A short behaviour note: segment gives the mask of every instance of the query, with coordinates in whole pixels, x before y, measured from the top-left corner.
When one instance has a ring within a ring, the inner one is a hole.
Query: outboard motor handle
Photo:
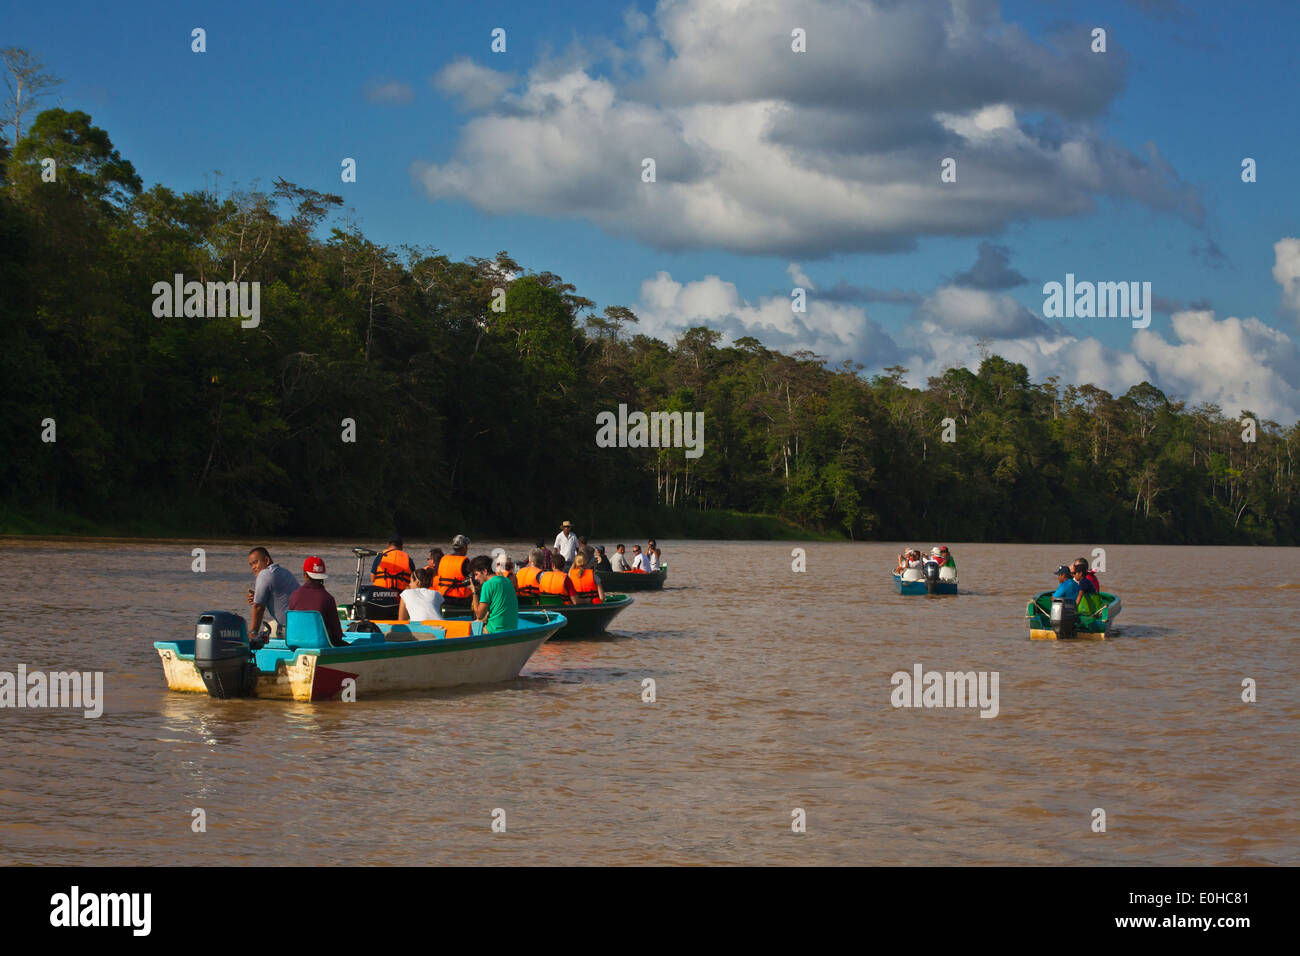
[[[354,547],[352,550],[357,559],[356,576],[354,590],[354,596],[349,613],[349,620],[353,622],[366,621],[366,611],[361,598],[361,593],[364,558],[376,555],[376,551],[361,547]]]

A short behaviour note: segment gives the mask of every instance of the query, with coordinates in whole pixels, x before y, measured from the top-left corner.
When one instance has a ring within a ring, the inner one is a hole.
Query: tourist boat
[[[955,569],[939,568],[935,564],[936,574],[927,576],[922,568],[910,568],[902,574],[894,571],[893,578],[900,595],[922,595],[926,594],[955,595],[959,593]],[[941,576],[942,571],[953,570],[953,576]]]
[[[633,599],[625,594],[611,594],[606,592],[605,600],[599,604],[565,604],[558,598],[543,597],[539,598],[519,597],[519,608],[521,612],[537,610],[551,610],[563,615],[566,621],[561,631],[555,635],[555,639],[579,639],[593,637],[606,632],[615,617],[633,603]],[[444,602],[443,610],[450,620],[469,620],[469,602],[452,599]],[[351,604],[338,605],[340,619],[345,622],[351,620]],[[398,622],[371,616],[377,624],[393,624]],[[375,609],[373,603],[368,606],[372,616]],[[437,621],[425,621],[424,624],[437,624]]]
[[[607,592],[616,591],[620,592],[662,589],[666,580],[668,569],[666,561],[656,572],[598,572],[602,586]]]
[[[1027,604],[1031,640],[1104,640],[1111,631],[1114,622],[1123,607],[1118,595],[1105,592],[1083,595],[1077,606],[1068,602],[1053,603],[1053,591],[1043,591]]]
[[[573,605],[554,603],[557,599],[520,597],[519,601],[520,611],[531,611],[535,608],[555,611],[563,615],[567,622],[561,631],[554,636],[557,640],[580,639],[594,637],[606,632],[614,618],[633,603],[633,599],[625,594],[611,594],[607,591],[603,603]]]
[[[337,698],[350,689],[358,699],[383,693],[501,682],[514,679],[535,651],[566,624],[564,615],[554,610],[520,613],[517,629],[483,635],[480,622],[455,620],[420,623],[363,622],[344,634],[347,646],[331,646],[321,616],[313,611],[289,611],[285,639],[273,639],[255,650],[250,644],[244,617],[224,612],[208,612],[201,616],[194,640],[156,642],[169,689],[226,697],[249,696],[314,701]]]

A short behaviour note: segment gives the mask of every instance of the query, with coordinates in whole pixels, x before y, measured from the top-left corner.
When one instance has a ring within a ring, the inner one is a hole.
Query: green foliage
[[[86,113],[50,110],[39,115],[9,155],[0,149],[0,329],[0,516],[4,530],[149,528],[204,533],[483,535],[531,536],[568,516],[591,535],[818,536],[992,540],[1300,543],[1296,427],[1261,421],[1256,443],[1242,442],[1240,424],[1212,404],[1188,409],[1147,382],[1116,398],[1090,384],[1031,383],[1025,367],[988,353],[977,371],[953,368],[916,390],[897,366],[867,380],[852,364],[832,369],[812,353],[781,354],[746,336],[727,347],[713,328],[688,328],[672,345],[635,332],[637,316],[624,306],[597,307],[555,274],[529,272],[505,254],[455,263],[433,251],[379,247],[355,230],[327,226],[339,198],[278,180],[272,193],[177,194],[160,185],[143,192],[133,169]],[[624,403],[632,410],[704,412],[704,455],[690,460],[678,449],[599,449],[595,444],[595,415]],[[178,273],[195,280],[260,282],[262,324],[245,330],[237,318],[154,318],[152,286]],[[40,158],[57,158],[58,181],[41,182]],[[40,442],[41,420],[57,420],[58,442]],[[343,419],[355,420],[357,442],[342,442]],[[955,423],[956,442],[941,441],[945,418]],[[505,311],[492,308],[505,289]]]

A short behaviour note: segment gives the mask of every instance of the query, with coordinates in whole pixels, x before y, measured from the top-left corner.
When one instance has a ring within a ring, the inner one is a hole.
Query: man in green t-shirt
[[[490,556],[477,556],[470,563],[470,572],[475,586],[472,593],[472,612],[475,619],[484,621],[484,633],[496,633],[516,629],[518,625],[518,602],[514,588],[509,578],[495,574]]]

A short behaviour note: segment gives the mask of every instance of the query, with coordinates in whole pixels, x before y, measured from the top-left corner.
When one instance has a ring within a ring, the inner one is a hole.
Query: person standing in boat
[[[647,572],[652,573],[657,572],[661,566],[661,553],[657,546],[655,539],[649,539],[645,553],[647,556]]]
[[[400,536],[395,536],[389,539],[387,548],[375,557],[371,570],[371,583],[375,586],[400,591],[410,586],[414,565],[412,559],[403,549],[403,542]]]
[[[415,570],[413,576],[414,583],[412,587],[402,591],[398,615],[400,621],[420,621],[438,619],[443,619],[442,607],[444,598],[440,592],[431,587],[434,577],[434,571],[426,567]]]
[[[627,558],[624,544],[617,544],[616,551],[611,561],[611,567],[613,572],[630,572],[632,567]]]
[[[325,588],[323,582],[327,577],[324,561],[315,555],[306,558],[303,565],[304,579],[303,584],[294,591],[289,600],[288,609],[294,611],[317,611],[321,615],[330,643],[334,646],[346,646],[335,599]]]
[[[467,554],[469,540],[464,534],[458,534],[451,541],[451,554],[443,556],[440,560],[434,587],[448,599],[464,601],[471,597],[471,588],[465,583],[470,575]]]
[[[297,581],[289,570],[274,563],[265,547],[258,546],[250,550],[248,560],[250,569],[255,576],[254,588],[248,593],[248,602],[252,607],[249,635],[258,636],[264,624],[269,625],[274,621],[273,633],[282,636],[290,597],[297,587]]]
[[[495,633],[516,629],[518,625],[518,603],[515,591],[507,578],[494,572],[491,558],[480,554],[469,563],[473,582],[471,611],[475,619],[484,622],[483,633]]]
[[[566,520],[562,522],[560,531],[557,535],[553,544],[553,550],[563,556],[566,566],[571,563],[576,553],[579,544],[577,536],[573,534],[571,522]]]

